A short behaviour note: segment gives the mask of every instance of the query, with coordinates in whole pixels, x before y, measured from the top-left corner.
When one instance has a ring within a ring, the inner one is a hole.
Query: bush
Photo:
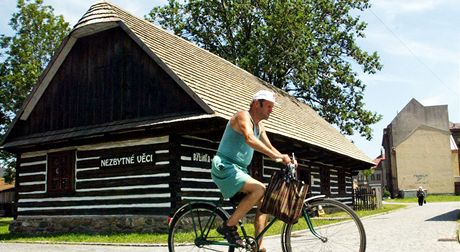
[[[390,193],[386,188],[383,193],[383,197],[386,198],[390,197],[392,195]]]

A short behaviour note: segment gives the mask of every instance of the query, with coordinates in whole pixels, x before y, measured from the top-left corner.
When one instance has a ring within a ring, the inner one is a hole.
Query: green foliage
[[[386,198],[390,197],[391,195],[391,193],[386,189],[384,189],[383,197]]]
[[[367,182],[369,182],[369,178],[375,171],[374,167],[370,167],[372,168],[366,169],[361,171],[363,175],[366,179]]]
[[[356,129],[360,134],[370,140],[372,136],[371,125],[381,120],[381,115],[364,109],[363,96],[366,86],[358,77],[352,66],[359,65],[365,74],[373,74],[382,69],[377,52],[367,53],[357,46],[356,39],[364,37],[365,23],[352,14],[370,7],[369,0],[299,0],[285,1],[263,0],[220,1],[214,0],[204,1],[188,0],[183,1],[171,0],[167,5],[153,8],[146,19],[156,23],[182,37],[226,59],[266,81],[289,92],[299,99],[307,103],[329,122],[337,125],[344,134],[353,135]]]
[[[17,0],[17,12],[13,13],[11,18],[9,24],[15,33],[12,37],[4,34],[0,34],[0,140],[5,135],[7,128],[12,121],[15,115],[27,97],[54,53],[64,38],[70,31],[69,24],[65,22],[63,16],[54,16],[52,7],[44,5],[42,0]],[[7,175],[14,177],[14,157],[10,154],[2,151],[0,154],[0,165],[5,170]]]
[[[397,210],[407,207],[407,205],[401,204],[383,204],[379,209],[371,210],[361,210],[355,211],[361,219],[362,218],[368,216],[376,215],[378,214],[382,214]]]
[[[427,202],[427,203],[440,202],[460,202],[460,195],[440,195],[428,194],[426,198]],[[385,201],[389,202],[402,203],[417,203],[417,197],[407,197],[405,198],[386,199]]]
[[[0,218],[0,241],[27,242],[44,242],[44,241],[52,243],[66,242],[85,243],[136,243],[165,244],[168,236],[166,232],[161,234],[153,233],[107,233],[101,234],[79,233],[42,234],[36,234],[32,233],[22,234],[14,234],[9,232],[8,226],[13,220],[13,218]]]
[[[16,172],[15,168],[16,164],[16,160],[17,159],[13,158],[13,155],[9,153],[4,151],[0,151],[0,168],[2,168],[3,172],[3,179],[4,177],[6,183],[12,183],[15,179]]]

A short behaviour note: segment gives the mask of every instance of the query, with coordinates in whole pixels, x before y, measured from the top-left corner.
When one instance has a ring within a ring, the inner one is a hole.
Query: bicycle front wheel
[[[175,215],[171,222],[168,237],[168,247],[170,252],[176,252],[215,251],[226,251],[233,252],[235,247],[230,247],[225,238],[216,231],[216,228],[221,225],[228,218],[225,212],[211,204],[203,203],[192,203],[180,209]]]
[[[301,251],[329,251],[333,252],[338,251],[342,252],[346,251],[361,252],[365,252],[366,242],[366,237],[363,225],[356,213],[348,206],[336,200],[326,198],[304,204],[303,213],[309,216],[301,218],[294,224],[287,224],[283,225],[282,243],[284,251],[294,252]]]

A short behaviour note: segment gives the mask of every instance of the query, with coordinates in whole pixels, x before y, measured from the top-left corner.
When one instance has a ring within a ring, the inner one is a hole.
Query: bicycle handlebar
[[[283,160],[282,158],[277,158],[276,157],[275,162],[281,163]],[[295,155],[296,154],[292,153],[292,162],[293,164],[296,159],[295,160]]]
[[[293,152],[292,154],[292,162],[286,165],[287,173],[291,175],[294,178],[296,178],[296,173],[295,156]],[[281,158],[276,158],[275,161],[279,163],[280,163],[284,160]]]

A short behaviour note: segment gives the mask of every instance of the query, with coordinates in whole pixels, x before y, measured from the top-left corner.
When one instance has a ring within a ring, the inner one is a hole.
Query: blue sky
[[[383,119],[372,127],[374,131],[374,137],[372,141],[368,141],[358,136],[348,137],[370,157],[374,158],[380,153],[383,129],[388,125],[397,114],[413,97],[425,106],[448,105],[450,121],[460,123],[460,28],[460,1],[456,0],[371,0],[372,7],[364,12],[358,13],[368,25],[365,38],[358,41],[359,45],[368,52],[378,51],[384,68],[375,75],[360,75],[367,87],[364,93],[366,108],[383,115]],[[44,0],[44,4],[53,6],[56,15],[62,14],[72,27],[92,4],[98,2],[94,0]],[[144,17],[155,5],[164,4],[167,0],[112,0],[111,2],[139,17]],[[12,35],[8,23],[11,16],[16,10],[16,0],[1,0],[0,5],[0,34]]]

